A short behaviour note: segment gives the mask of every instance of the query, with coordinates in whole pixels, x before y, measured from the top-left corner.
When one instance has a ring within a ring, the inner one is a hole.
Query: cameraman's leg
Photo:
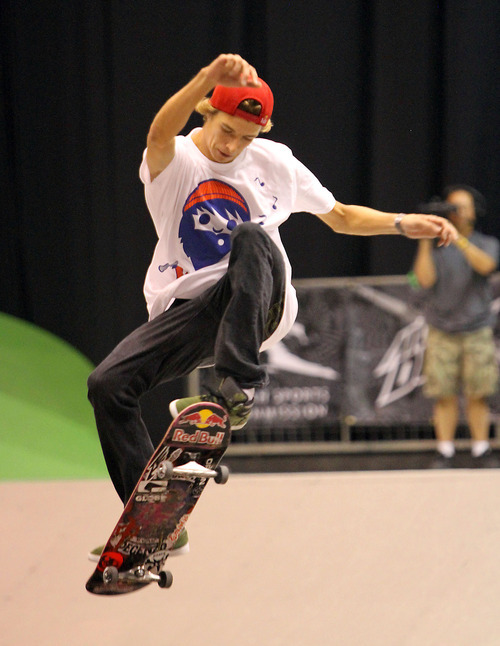
[[[424,374],[426,378],[423,390],[425,396],[434,400],[433,421],[438,451],[447,458],[453,457],[455,451],[454,442],[459,416],[459,403],[458,396],[460,388],[461,358],[462,353],[460,335],[451,335],[430,326],[427,341],[424,365]]]
[[[472,440],[472,454],[477,457],[489,450],[490,409],[487,398],[497,392],[498,382],[498,367],[496,358],[493,331],[488,327],[464,335],[464,372],[463,376],[466,399],[466,413]]]

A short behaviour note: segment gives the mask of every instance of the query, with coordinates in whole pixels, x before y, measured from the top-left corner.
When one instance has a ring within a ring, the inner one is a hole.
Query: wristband
[[[401,223],[403,219],[407,214],[405,213],[401,213],[396,216],[394,223],[396,229],[401,235],[405,235],[405,234],[402,228]]]
[[[470,243],[468,239],[464,236],[460,236],[455,242],[455,245],[462,251],[468,247]]]

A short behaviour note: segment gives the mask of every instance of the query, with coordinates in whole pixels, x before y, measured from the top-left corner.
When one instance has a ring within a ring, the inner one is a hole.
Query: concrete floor
[[[167,591],[154,586],[122,597],[94,597],[83,586],[94,568],[86,559],[87,550],[104,541],[121,511],[118,499],[108,481],[0,484],[0,498],[3,520],[0,537],[2,625],[0,636],[2,646],[104,645],[109,646],[200,644],[223,646],[498,646],[500,642],[498,603],[500,596],[500,470],[457,470],[441,471],[412,471],[281,474],[277,475],[233,475],[224,487],[210,483],[189,521],[191,553],[169,561],[175,584]]]

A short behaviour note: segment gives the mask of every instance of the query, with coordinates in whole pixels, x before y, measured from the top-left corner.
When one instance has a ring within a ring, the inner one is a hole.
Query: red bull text
[[[218,446],[222,444],[225,436],[225,432],[219,432],[212,436],[208,431],[197,430],[194,434],[187,433],[181,429],[175,429],[172,439],[172,442],[179,442],[185,444],[201,444],[209,446]]]

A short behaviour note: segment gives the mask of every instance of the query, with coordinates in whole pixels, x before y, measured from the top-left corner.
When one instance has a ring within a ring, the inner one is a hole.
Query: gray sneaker
[[[254,400],[249,397],[231,376],[223,379],[217,392],[204,395],[183,398],[172,401],[169,406],[169,410],[173,418],[177,417],[182,411],[190,405],[206,401],[216,403],[226,409],[229,415],[232,430],[238,430],[244,427],[249,419]]]
[[[169,556],[176,556],[184,554],[189,552],[189,541],[188,534],[186,528],[183,528],[177,540],[172,549],[169,553]],[[88,554],[88,560],[94,562],[98,562],[104,549],[105,545],[100,546],[95,548]]]

